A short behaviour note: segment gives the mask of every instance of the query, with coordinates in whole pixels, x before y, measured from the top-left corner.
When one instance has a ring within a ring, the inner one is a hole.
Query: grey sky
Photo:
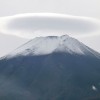
[[[100,19],[100,0],[0,0],[0,15],[1,17],[6,16],[22,13],[37,13],[41,12],[60,13],[71,15],[78,16],[82,16],[91,17],[95,18]],[[18,46],[26,41],[28,41],[23,38],[19,38],[19,37],[0,34],[0,55],[3,55],[11,51]],[[100,41],[100,37],[99,35],[97,36],[93,36],[85,38],[83,37],[84,38],[79,38],[81,41],[94,49],[99,51],[100,53],[100,47],[99,45]]]
[[[86,16],[98,18],[100,19],[100,0],[0,0],[0,16],[5,16],[12,15],[20,13],[34,13],[41,12],[62,13],[74,15],[81,16]]]

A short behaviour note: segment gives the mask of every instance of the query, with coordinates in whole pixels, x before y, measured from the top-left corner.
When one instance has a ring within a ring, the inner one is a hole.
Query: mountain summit
[[[77,40],[73,38],[68,36],[69,35],[65,35],[61,36],[58,36],[60,37],[56,36],[40,37],[38,37],[32,40],[18,48],[8,56],[23,56],[32,55],[30,56],[35,55],[45,55],[53,53],[61,52],[71,54],[86,55],[95,55],[96,53],[92,50]]]
[[[91,49],[83,44],[77,40],[66,35],[64,35],[59,37],[55,36],[42,37],[38,37],[32,40],[18,48],[0,60],[0,100],[99,100],[100,98],[100,54]]]

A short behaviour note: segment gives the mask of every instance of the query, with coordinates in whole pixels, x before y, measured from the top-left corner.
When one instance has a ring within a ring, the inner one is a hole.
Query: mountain
[[[94,55],[98,57],[100,56],[95,52],[83,44],[81,43],[77,40],[73,38],[68,36],[69,35],[63,35],[59,37],[55,36],[42,37],[38,37],[32,40],[18,48],[11,53],[6,57],[10,58],[8,57],[19,56],[25,56],[29,55],[27,56],[32,55],[30,56],[46,55],[59,52],[61,53],[61,52],[74,55],[76,54],[81,55],[89,55],[94,56]]]
[[[38,37],[21,46],[6,56],[0,59],[0,100],[100,100],[100,54],[98,53],[86,46],[82,43],[75,39],[66,35],[64,35],[59,37],[55,36],[42,37]]]

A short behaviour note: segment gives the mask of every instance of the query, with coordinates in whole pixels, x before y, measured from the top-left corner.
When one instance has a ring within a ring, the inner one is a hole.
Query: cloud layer
[[[14,35],[26,38],[32,38],[40,36],[57,35],[59,36],[65,34],[69,34],[73,36],[74,35],[87,35],[96,34],[100,33],[100,21],[95,19],[83,17],[80,17],[67,15],[47,13],[42,14],[40,13],[32,14],[23,14],[11,16],[5,17],[0,18],[0,33],[1,33],[7,34]]]

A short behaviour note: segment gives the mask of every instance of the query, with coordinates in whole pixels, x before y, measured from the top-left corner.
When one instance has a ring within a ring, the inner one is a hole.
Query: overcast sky
[[[40,13],[44,12],[51,13],[61,13],[69,15],[80,16],[90,17],[95,18],[100,20],[100,0],[0,0],[0,17],[8,16],[21,13]],[[28,41],[28,39],[21,38],[14,36],[9,35],[5,35],[1,33],[0,34],[0,56],[2,56],[10,52],[14,49],[21,44],[25,43],[24,42]],[[97,35],[93,36],[77,38],[87,45],[96,50],[99,52],[100,52],[100,44],[99,46],[100,40],[100,35]]]
[[[100,0],[0,0],[0,16],[5,16],[21,13],[34,13],[41,12],[62,13],[74,15],[83,16],[87,16],[91,17],[98,18],[100,19]]]

